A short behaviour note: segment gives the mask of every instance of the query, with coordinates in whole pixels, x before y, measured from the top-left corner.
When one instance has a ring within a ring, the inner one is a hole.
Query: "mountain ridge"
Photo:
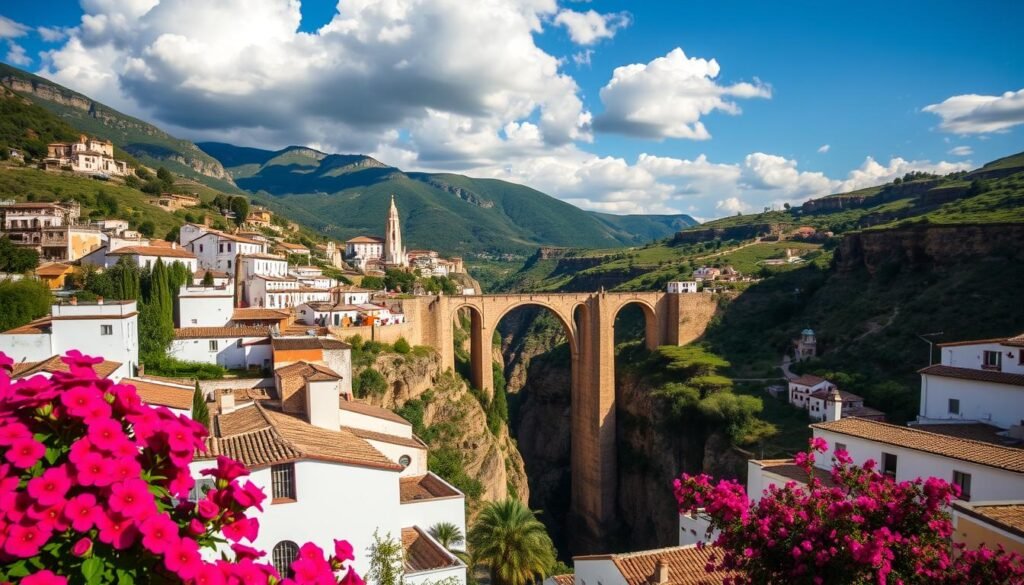
[[[378,231],[392,193],[397,198],[407,242],[412,246],[433,247],[463,253],[475,251],[524,252],[543,245],[558,246],[617,247],[634,245],[669,236],[682,227],[696,224],[690,216],[617,216],[586,211],[529,187],[496,179],[474,178],[454,173],[407,172],[362,154],[334,154],[295,145],[274,151],[205,141],[197,145],[222,163],[240,188],[250,191],[259,202],[300,215],[332,237],[345,238]]]

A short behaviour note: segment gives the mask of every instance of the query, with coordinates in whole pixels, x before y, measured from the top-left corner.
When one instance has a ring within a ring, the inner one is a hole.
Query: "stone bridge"
[[[645,341],[649,349],[662,345],[681,345],[692,341],[702,334],[715,311],[717,299],[707,294],[673,294],[658,292],[601,292],[595,293],[556,293],[421,297],[407,306],[407,316],[414,325],[413,342],[433,346],[441,353],[443,369],[455,366],[453,325],[460,311],[468,311],[470,316],[471,384],[493,396],[492,357],[492,337],[503,317],[518,307],[537,306],[550,310],[562,323],[570,346],[572,379],[571,399],[572,475],[571,513],[575,539],[583,552],[600,542],[610,529],[615,518],[617,477],[616,462],[616,411],[614,325],[616,317],[623,308],[632,305],[639,306],[645,317]]]

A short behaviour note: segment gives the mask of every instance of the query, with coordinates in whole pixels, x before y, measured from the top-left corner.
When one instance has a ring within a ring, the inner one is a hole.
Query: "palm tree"
[[[469,556],[459,545],[464,545],[465,538],[460,528],[453,523],[445,522],[441,522],[432,526],[429,530],[430,535],[444,548],[468,565],[472,564],[471,563]]]
[[[514,498],[498,502],[490,502],[484,505],[468,535],[468,542],[474,559],[489,568],[493,582],[497,585],[525,585],[544,575],[555,561],[553,545],[542,523],[537,520],[533,511]]]

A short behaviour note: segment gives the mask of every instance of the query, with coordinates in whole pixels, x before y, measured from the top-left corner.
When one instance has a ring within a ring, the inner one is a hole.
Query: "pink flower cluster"
[[[947,507],[958,494],[958,488],[936,477],[900,483],[875,471],[871,460],[858,468],[844,451],[836,451],[831,471],[824,476],[814,468],[815,455],[829,450],[826,441],[814,437],[809,450],[794,459],[809,477],[805,486],[792,481],[781,487],[771,486],[757,502],[751,503],[741,485],[732,480],[713,483],[707,475],[692,476],[685,474],[675,481],[674,488],[680,511],[686,513],[700,509],[711,519],[711,529],[720,533],[713,543],[717,550],[707,570],[727,572],[724,582],[730,585],[785,583],[792,585],[855,584],[948,585],[965,583],[1024,584],[1024,564],[1018,555],[990,549],[967,550],[963,545],[950,543],[954,531]]]
[[[213,488],[195,502],[188,499],[194,485],[189,468],[195,453],[205,449],[206,428],[188,418],[142,404],[134,388],[97,378],[91,367],[102,360],[71,352],[63,359],[70,371],[12,381],[8,374],[12,361],[0,352],[0,480],[0,582],[19,581],[25,585],[55,585],[69,582],[181,582],[199,585],[284,584],[336,584],[341,570],[343,585],[364,585],[352,567],[352,548],[346,541],[335,541],[335,553],[329,558],[314,544],[303,545],[291,568],[293,576],[283,579],[270,564],[258,560],[266,554],[250,546],[260,530],[258,520],[245,514],[252,508],[260,510],[266,494],[251,482],[242,480],[249,473],[242,464],[219,456],[216,468],[202,471],[216,481]],[[202,550],[223,550],[215,562],[203,558]]]

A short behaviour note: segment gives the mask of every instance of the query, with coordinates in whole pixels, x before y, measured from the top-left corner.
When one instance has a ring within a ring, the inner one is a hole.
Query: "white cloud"
[[[748,209],[748,206],[741,202],[738,197],[729,197],[729,198],[722,200],[716,202],[715,208],[730,215],[740,213]]]
[[[68,34],[65,29],[58,27],[51,27],[41,26],[36,29],[41,39],[45,42],[51,43],[58,42],[67,38]]]
[[[988,133],[1005,131],[1014,126],[1024,123],[1024,88],[1015,92],[1009,91],[999,96],[994,96],[971,94],[953,96],[940,103],[926,106],[923,111],[938,115],[941,119],[940,128],[947,132],[962,134]]]
[[[30,27],[28,27],[0,14],[0,38],[17,38],[26,35]]]
[[[32,60],[26,53],[24,48],[15,42],[8,40],[8,51],[5,57],[5,61],[11,64],[21,66],[26,66],[31,65]]]
[[[614,37],[618,30],[627,26],[631,23],[630,15],[626,12],[602,14],[592,10],[581,12],[565,9],[561,9],[552,21],[557,25],[565,27],[572,41],[579,45],[591,45],[603,39],[609,39]]]
[[[687,57],[681,48],[676,48],[663,57],[657,58],[647,64],[633,64],[615,68],[612,79],[599,91],[605,110],[595,120],[596,129],[653,139],[680,138],[699,140],[709,139],[710,135],[700,118],[716,110],[735,115],[741,112],[739,106],[728,98],[770,98],[771,88],[759,82],[719,85],[716,81],[720,71],[718,61]]]
[[[573,54],[572,57],[573,62],[579,67],[586,66],[590,67],[594,50],[590,49],[585,49],[587,50],[580,51]]]
[[[949,150],[948,153],[953,156],[969,156],[973,154],[973,148],[969,146],[964,145],[962,146],[957,146]]]
[[[828,153],[830,149],[830,145],[828,144],[824,144],[817,149],[817,152],[820,153],[825,154],[823,153]]]

